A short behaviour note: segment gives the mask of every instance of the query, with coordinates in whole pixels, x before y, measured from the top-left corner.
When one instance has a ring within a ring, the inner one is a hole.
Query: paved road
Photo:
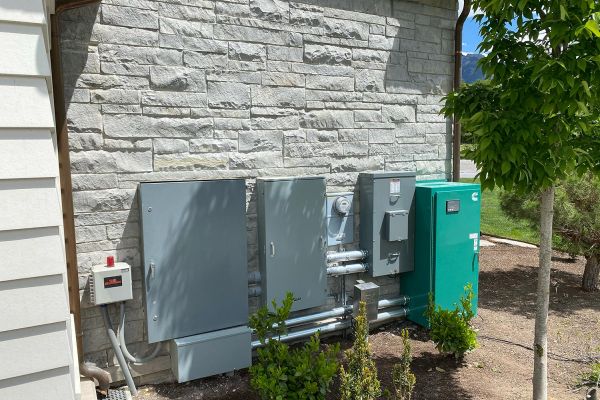
[[[474,178],[478,172],[474,162],[470,160],[461,159],[460,164],[460,174],[461,178]]]

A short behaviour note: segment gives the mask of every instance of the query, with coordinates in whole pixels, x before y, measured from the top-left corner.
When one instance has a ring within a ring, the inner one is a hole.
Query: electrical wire
[[[577,363],[588,364],[593,362],[600,361],[600,355],[595,355],[578,358],[574,358],[550,352],[548,352],[548,357],[556,361]],[[483,335],[478,335],[478,338],[497,342],[522,348],[530,351],[534,351],[533,347],[525,345],[519,343],[504,339]]]

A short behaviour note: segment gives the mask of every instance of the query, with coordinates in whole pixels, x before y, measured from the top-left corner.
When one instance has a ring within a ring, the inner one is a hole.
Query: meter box
[[[372,172],[370,173],[361,173],[359,177],[360,203],[360,248],[368,252],[369,271],[372,277],[382,276],[411,271],[414,269],[414,217],[416,172]]]
[[[326,260],[326,213],[325,196],[326,186],[325,177],[309,177],[257,178],[257,211],[259,254],[259,264],[261,275],[262,297],[263,304],[271,304],[272,299],[280,303],[288,291],[293,293],[295,300],[292,307],[292,311],[321,306],[326,303],[327,289]]]
[[[327,227],[327,246],[354,243],[354,193],[350,192],[342,193],[328,193],[326,197]]]
[[[90,292],[91,300],[94,305],[102,305],[130,300],[133,298],[132,291],[131,266],[123,262],[119,262],[112,265],[97,265],[92,268],[90,283]]]
[[[474,293],[473,310],[477,310],[478,277],[479,267],[480,199],[480,186],[476,184],[445,182],[417,182],[416,189],[415,270],[402,275],[400,280],[402,293],[410,297],[411,304],[408,319],[424,326],[428,324],[423,314],[428,304],[428,296],[432,292],[436,304],[445,309],[453,309],[459,301],[467,284],[471,284]]]

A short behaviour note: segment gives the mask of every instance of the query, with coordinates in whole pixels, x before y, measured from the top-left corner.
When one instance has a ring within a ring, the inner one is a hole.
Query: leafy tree
[[[409,333],[407,329],[403,329],[401,334],[403,345],[403,352],[400,359],[400,362],[394,365],[392,372],[392,380],[394,389],[395,400],[411,400],[413,391],[416,383],[416,377],[411,368],[412,359],[410,338],[409,337]]]
[[[540,264],[538,282],[534,347],[535,347],[533,389],[533,399],[547,399],[547,327],[551,262],[554,185],[571,171],[582,172],[600,169],[600,135],[598,128],[600,101],[598,94],[600,87],[600,3],[596,0],[473,0],[473,6],[483,11],[475,17],[481,26],[482,42],[478,49],[487,55],[479,62],[483,72],[491,80],[462,87],[447,97],[445,113],[459,118],[466,130],[473,133],[474,145],[469,154],[481,171],[480,178],[483,188],[491,189],[497,186],[522,193],[535,192],[540,194]]]
[[[355,320],[354,332],[355,338],[352,348],[346,351],[346,356],[348,360],[348,372],[342,365],[340,368],[340,386],[341,400],[371,400],[375,399],[381,395],[381,387],[380,382],[377,377],[377,369],[371,357],[368,341],[369,330],[369,326],[366,314],[366,303],[361,301],[359,304],[359,313]]]
[[[250,327],[254,329],[263,347],[258,350],[258,362],[250,367],[251,385],[264,400],[306,400],[321,400],[325,398],[339,365],[337,359],[339,352],[339,345],[331,346],[323,352],[321,347],[318,333],[311,337],[309,341],[299,348],[290,349],[288,345],[277,340],[286,332],[285,321],[288,317],[294,300],[292,294],[288,293],[279,308],[274,300],[271,311],[265,306],[250,318]]]
[[[556,193],[554,217],[554,233],[563,239],[563,246],[571,254],[583,254],[587,260],[582,281],[582,289],[589,292],[598,290],[600,281],[600,177],[588,172],[582,177],[573,174],[556,186]],[[501,207],[509,216],[528,220],[532,226],[536,226],[538,222],[539,210],[539,198],[531,194],[521,195],[513,191],[504,191],[501,195]]]

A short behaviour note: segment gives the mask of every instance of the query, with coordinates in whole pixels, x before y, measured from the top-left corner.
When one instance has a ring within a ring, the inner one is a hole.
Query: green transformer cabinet
[[[467,284],[472,284],[474,295],[474,311],[477,311],[479,260],[480,214],[481,193],[479,184],[439,182],[416,182],[415,267],[413,271],[401,275],[401,291],[410,297],[410,308],[408,319],[423,326],[429,325],[424,315],[427,306],[429,293],[433,293],[436,304],[446,309],[453,309],[459,301]]]

